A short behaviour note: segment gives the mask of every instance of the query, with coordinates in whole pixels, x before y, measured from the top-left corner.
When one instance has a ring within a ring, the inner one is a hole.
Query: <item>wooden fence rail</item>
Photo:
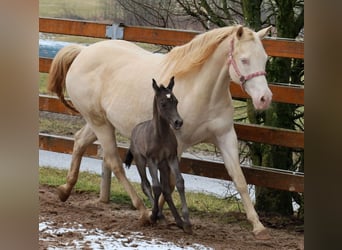
[[[135,42],[140,42],[165,45],[180,45],[189,41],[200,32],[192,31],[184,31],[146,27],[139,27],[119,25],[113,25],[109,23],[99,23],[84,21],[67,20],[48,18],[39,18],[40,32],[93,37],[107,39],[113,36],[117,38]],[[239,123],[235,123],[235,128],[239,139],[247,141],[258,142],[295,148],[304,148],[304,133],[299,131]],[[304,192],[304,174],[298,173],[293,173],[276,169],[268,169],[261,167],[250,167],[242,166],[247,182],[255,185],[297,192]],[[181,161],[181,172],[215,178],[231,180],[225,168],[223,163],[192,159],[183,157]],[[294,58],[304,58],[304,43],[290,40],[280,39],[264,39],[263,44],[268,55],[270,56]],[[304,87],[285,86],[274,84],[269,84],[273,94],[273,101],[293,104],[304,105]],[[39,134],[39,143],[40,149],[50,150],[57,152],[72,153],[73,139],[65,137],[43,134]],[[55,97],[44,95],[39,95],[39,110],[44,111],[62,113],[70,115],[77,115],[77,113],[70,111]],[[247,94],[236,84],[231,84],[231,93],[234,98],[248,98]],[[39,58],[39,71],[48,73],[52,60],[47,58]],[[88,147],[85,155],[93,157],[99,158],[99,145],[95,143]],[[119,147],[120,154],[123,158],[127,148]]]

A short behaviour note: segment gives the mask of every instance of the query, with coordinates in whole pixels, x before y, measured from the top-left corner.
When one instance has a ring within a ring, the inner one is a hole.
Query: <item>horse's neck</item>
[[[212,141],[216,128],[214,124],[220,124],[221,127],[225,127],[229,126],[230,121],[233,111],[232,101],[229,89],[229,79],[227,66],[223,63],[221,68],[216,67],[208,62],[208,65],[204,65],[199,71],[190,76],[186,76],[178,81],[174,91],[179,101],[179,111],[184,121],[181,133],[175,133],[178,137],[178,145],[184,146],[182,150],[190,145],[203,141]],[[225,117],[218,123],[216,122],[218,117]]]
[[[230,106],[229,86],[230,78],[229,78],[227,66],[223,62],[221,68],[216,66],[218,65],[214,63],[216,62],[208,61],[196,72],[189,76],[185,77],[182,84],[184,83],[184,89],[179,83],[176,87],[180,89],[177,91],[176,96],[183,100],[189,98],[189,100],[192,100],[192,105],[188,105],[192,108],[200,110],[204,112],[211,110],[213,106],[219,105]],[[181,104],[182,100],[179,101]]]

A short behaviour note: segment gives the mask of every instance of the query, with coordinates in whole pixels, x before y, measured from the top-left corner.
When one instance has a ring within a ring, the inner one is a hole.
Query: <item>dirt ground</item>
[[[92,193],[81,192],[73,192],[66,202],[60,202],[56,194],[56,188],[42,185],[39,188],[39,198],[40,206],[39,221],[40,225],[47,222],[54,229],[70,227],[81,224],[84,231],[91,231],[104,232],[115,240],[121,240],[128,249],[148,249],[152,247],[139,247],[139,243],[132,243],[135,238],[141,238],[154,243],[153,249],[158,249],[159,242],[172,242],[180,249],[184,248],[189,249],[274,249],[304,249],[304,233],[301,227],[295,219],[281,220],[274,217],[261,217],[261,221],[269,228],[272,239],[264,241],[255,240],[246,222],[245,214],[236,213],[224,215],[233,218],[227,223],[210,214],[203,216],[203,214],[189,214],[193,225],[193,235],[186,234],[180,229],[176,227],[168,210],[164,211],[169,224],[143,226],[139,224],[139,213],[132,206],[112,203],[106,204],[97,202],[98,196]],[[95,249],[88,240],[81,246],[76,244],[86,236],[76,231],[52,231],[39,229],[39,249]],[[102,249],[114,249],[106,247],[103,238],[98,242]],[[171,246],[165,249],[176,249]],[[135,237],[131,232],[137,232]]]

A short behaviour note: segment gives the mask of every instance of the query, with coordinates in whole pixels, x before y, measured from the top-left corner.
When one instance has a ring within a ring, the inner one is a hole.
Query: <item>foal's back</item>
[[[163,160],[168,160],[172,159],[177,156],[177,140],[175,135],[171,127],[167,124],[163,131],[163,135],[159,135],[154,128],[153,120],[149,120],[139,124],[133,129],[131,139],[131,144],[130,149],[133,155],[139,154],[146,159],[150,159],[155,162],[159,162]]]

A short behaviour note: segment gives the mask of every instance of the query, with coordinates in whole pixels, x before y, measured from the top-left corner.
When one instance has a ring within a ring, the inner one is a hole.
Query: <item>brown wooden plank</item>
[[[39,72],[44,73],[48,73],[51,65],[52,59],[48,58],[41,58],[40,56],[39,61]]]
[[[252,167],[241,166],[241,168],[248,184],[290,191],[297,192],[304,192],[304,175],[297,175],[279,171],[275,170],[264,169],[259,167],[252,168]],[[232,180],[227,171],[223,163],[204,161],[193,159],[183,157],[180,162],[180,168],[182,173],[192,174],[194,175],[220,179],[227,180]]]
[[[267,127],[249,124],[235,123],[235,129],[240,140],[250,141],[282,146],[296,148],[304,148],[304,133],[302,132],[271,127]],[[39,110],[66,114],[73,115],[80,115],[72,111],[66,107],[61,103],[57,97],[53,97],[45,95],[39,95]]]
[[[184,44],[190,41],[195,35],[199,34],[199,32],[178,30],[166,29],[151,27],[145,27],[125,26],[124,31],[124,35],[123,39],[128,41],[139,42],[149,43],[153,44],[166,45],[175,46]]]
[[[304,88],[293,87],[287,86],[282,86],[273,84],[269,84],[269,86],[273,94],[273,101],[276,102],[288,103],[304,105]],[[236,84],[232,82],[230,84],[230,89],[231,93],[234,98],[250,98],[248,94],[237,84]],[[43,58],[39,58],[39,71],[43,73],[48,73],[52,60],[53,59]]]
[[[304,105],[304,88],[278,85],[270,83],[269,87],[273,94],[272,101],[275,102],[287,103]],[[250,96],[242,89],[240,85],[239,85],[232,82],[230,84],[230,89],[231,93],[234,98],[250,98]]]
[[[304,148],[304,132],[278,128],[262,126],[250,124],[234,123],[234,126],[239,140],[250,141],[269,144],[282,146],[294,148]]]
[[[254,167],[241,167],[245,177],[248,184],[252,184],[258,186],[266,187],[294,192],[299,192],[304,193],[304,175],[300,174],[281,173],[280,171],[274,170],[267,170],[260,168]]]
[[[246,167],[242,166],[243,172],[246,178],[247,183],[266,187],[297,192],[304,192],[304,176],[281,172],[275,170],[273,171],[257,168]],[[181,173],[184,173],[207,177],[227,180],[231,180],[223,163],[199,160],[182,157],[180,164]],[[48,135],[49,134],[39,134],[39,149],[57,152],[67,153],[72,154],[73,139],[68,137]],[[86,151],[85,156],[92,157],[100,159],[99,146],[98,144],[91,144]],[[119,147],[119,153],[123,160],[124,157],[128,148]]]
[[[166,29],[150,27],[142,27],[126,26],[124,29],[124,40],[138,42],[150,43],[154,44],[167,45],[175,46],[184,44],[188,42],[192,39],[201,32],[193,31],[186,31]],[[267,54],[270,56],[278,57],[282,57],[297,58],[304,59],[304,43],[296,41],[280,39],[265,39],[262,41]]]
[[[105,23],[101,23],[97,22],[97,23],[89,21],[80,21],[64,19],[48,18],[39,18],[39,31],[42,32],[60,34],[91,37],[100,38],[106,38],[106,27],[111,24]]]
[[[74,141],[74,140],[75,139],[62,136],[51,135],[42,133],[39,133],[39,148],[45,150],[56,152],[71,154],[73,149]],[[95,143],[90,145],[89,145],[86,150],[84,156],[90,157],[99,158],[99,145]]]
[[[59,113],[71,115],[79,115],[79,113],[77,113],[71,110],[64,105],[58,98],[59,97],[44,95],[39,95],[39,110],[41,111],[45,111]]]
[[[194,36],[201,33],[196,31],[175,30],[162,28],[150,27],[124,26],[124,40],[131,41],[157,44],[174,46],[184,44],[190,41]],[[39,31],[42,32],[71,35],[102,38],[106,38],[106,27],[112,24],[108,23],[104,23],[84,21],[50,18],[39,18]],[[266,51],[269,56],[296,58],[304,59],[304,42],[275,38],[269,38],[262,41]]]
[[[291,40],[279,39],[263,39],[262,42],[267,54],[270,56],[279,57],[296,58],[300,59],[304,59],[304,42],[295,41]]]

